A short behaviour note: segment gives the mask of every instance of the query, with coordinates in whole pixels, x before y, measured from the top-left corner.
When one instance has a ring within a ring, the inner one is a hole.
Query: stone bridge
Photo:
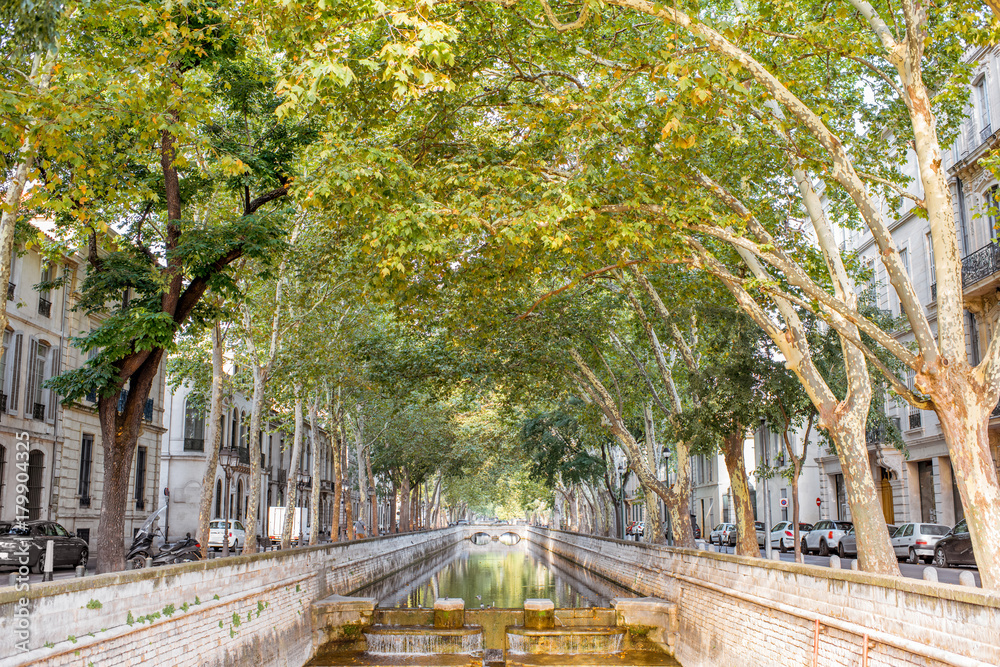
[[[33,584],[26,590],[0,587],[0,667],[21,665],[118,667],[126,665],[300,667],[310,660],[320,628],[314,627],[313,603],[333,594],[350,595],[366,585],[457,549],[477,531],[498,537],[507,531],[518,535],[533,546],[645,596],[659,597],[675,605],[678,634],[674,655],[685,667],[744,665],[760,667],[775,665],[903,665],[981,667],[1000,665],[1000,596],[978,589],[806,565],[615,540],[526,526],[464,526],[127,572]]]

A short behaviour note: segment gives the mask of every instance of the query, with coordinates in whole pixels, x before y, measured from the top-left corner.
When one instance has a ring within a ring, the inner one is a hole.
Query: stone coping
[[[15,587],[7,586],[0,590],[0,606],[14,603],[23,598],[31,600],[57,595],[97,589],[146,580],[180,576],[187,573],[238,566],[261,561],[280,560],[315,552],[319,553],[345,549],[357,544],[363,544],[437,533],[445,534],[456,529],[452,527],[442,529],[419,531],[371,537],[350,541],[330,543],[221,558],[209,559],[177,564],[64,579],[47,582],[31,583],[27,591],[17,591]],[[379,553],[366,558],[378,558]]]
[[[433,609],[436,610],[448,611],[457,610],[464,610],[465,606],[465,601],[461,598],[437,598],[434,602]]]
[[[542,598],[538,599],[527,599],[524,601],[523,608],[527,611],[531,611],[554,610],[555,606],[553,600],[546,598]]]
[[[765,559],[657,544],[638,542],[552,529],[542,529],[531,527],[531,531],[547,531],[554,534],[564,534],[577,539],[588,538],[601,542],[608,542],[654,552],[662,552],[698,558],[706,558],[722,562],[739,564],[819,578],[831,579],[852,583],[864,584],[964,603],[1000,609],[1000,593],[992,593],[978,587],[974,588],[956,584],[930,583],[908,577],[885,575],[846,569],[838,570],[821,566]],[[635,566],[646,567],[643,563],[635,562]]]
[[[373,611],[377,604],[377,598],[343,596],[334,594],[322,599],[312,602],[313,607],[320,607],[329,608],[339,611]]]

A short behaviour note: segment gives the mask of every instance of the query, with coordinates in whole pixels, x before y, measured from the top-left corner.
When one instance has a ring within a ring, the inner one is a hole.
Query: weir
[[[140,664],[277,667],[319,666],[337,652],[346,660],[328,665],[517,665],[560,664],[803,665],[956,665],[978,667],[1000,664],[1000,597],[980,589],[609,539],[532,527],[458,526],[452,528],[30,585],[28,592],[0,587],[0,666]],[[532,577],[503,578],[526,593],[518,605],[463,597],[460,625],[453,608],[440,608],[436,624],[434,602],[459,597],[441,588],[447,563],[470,563],[478,550],[519,549],[530,559]],[[550,626],[538,626],[546,611],[524,581],[572,586],[573,603],[553,605]],[[491,536],[488,545],[469,540],[476,532]],[[507,532],[521,538],[510,546],[499,540]],[[402,593],[402,601],[391,601],[384,591]]]

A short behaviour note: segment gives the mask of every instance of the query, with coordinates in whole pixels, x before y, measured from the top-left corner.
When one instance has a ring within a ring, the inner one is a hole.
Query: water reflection
[[[463,598],[467,609],[484,607],[519,608],[527,598],[549,598],[559,607],[609,606],[610,599],[618,595],[630,596],[635,594],[569,564],[554,562],[552,554],[531,548],[524,542],[510,547],[495,541],[487,547],[467,544],[457,549],[453,558],[429,571],[401,575],[357,591],[355,595],[377,597],[380,607],[431,607],[437,597]]]

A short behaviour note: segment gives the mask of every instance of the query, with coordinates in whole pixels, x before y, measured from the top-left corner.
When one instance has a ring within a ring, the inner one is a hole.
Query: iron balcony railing
[[[7,300],[13,300],[16,286],[14,282],[8,282],[7,291]]]
[[[38,306],[38,313],[45,317],[50,317],[51,311],[51,301],[40,296]]]
[[[0,412],[6,412],[7,408],[7,396],[4,392],[0,392]]]
[[[204,451],[204,438],[184,438],[184,451]]]
[[[249,454],[249,449],[241,447],[237,451],[238,455],[238,459],[240,464],[249,465],[250,461]]]
[[[990,123],[981,130],[980,134],[980,138],[981,142],[985,142],[992,134],[992,128]]]
[[[931,284],[931,301],[936,303],[937,299],[937,289],[936,282]]]
[[[33,404],[32,417],[35,420],[44,420],[46,407],[44,404],[37,403]]]
[[[912,408],[909,414],[909,429],[915,429],[920,428],[922,422],[920,409]]]
[[[91,499],[89,495],[85,495],[80,497],[79,506],[82,508],[87,508],[91,507]]]
[[[148,422],[152,422],[153,418],[153,414],[154,402],[152,398],[150,398],[145,401],[143,416],[144,420]]]
[[[1000,271],[1000,245],[993,241],[962,259],[962,283],[964,289]]]
[[[869,446],[884,443],[886,440],[886,430],[884,425],[879,424],[866,430],[866,441]]]

